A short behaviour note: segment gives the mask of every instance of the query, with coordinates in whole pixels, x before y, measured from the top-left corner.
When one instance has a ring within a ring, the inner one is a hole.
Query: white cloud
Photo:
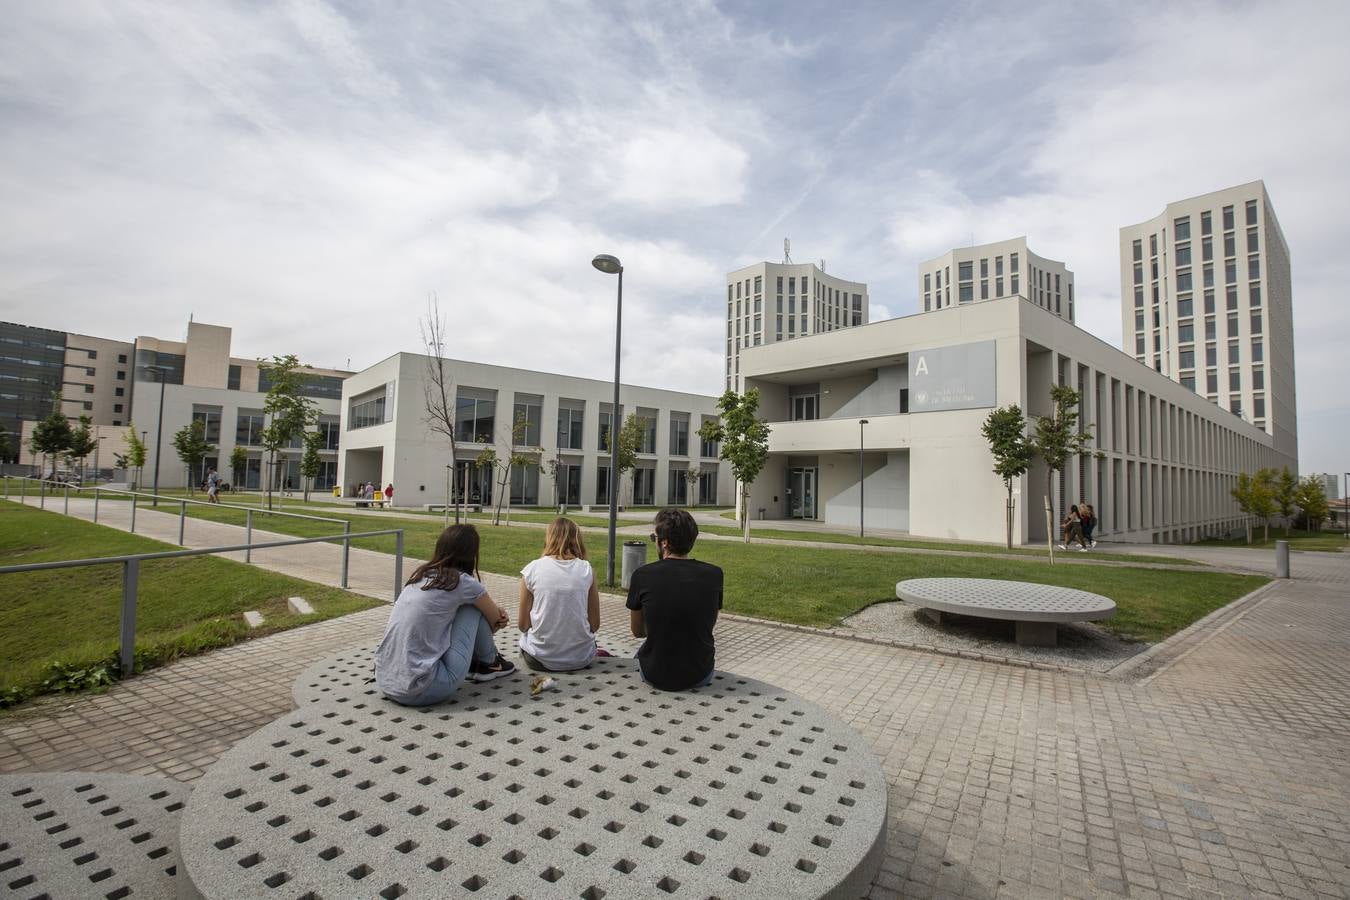
[[[598,181],[612,180],[615,198],[659,210],[692,206],[715,206],[739,203],[743,198],[747,152],[705,128],[693,130],[654,128],[620,140],[615,152],[602,162],[596,176]]]

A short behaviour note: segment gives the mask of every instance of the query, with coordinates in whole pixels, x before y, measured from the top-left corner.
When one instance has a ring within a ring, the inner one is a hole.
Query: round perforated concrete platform
[[[895,593],[898,598],[921,607],[957,614],[1016,621],[1049,622],[1089,621],[1112,617],[1117,605],[1109,598],[1081,590],[1041,584],[990,579],[960,578],[922,578],[897,582]]]
[[[124,898],[122,897],[174,897],[178,862],[178,823],[190,789],[185,785],[158,778],[100,773],[33,773],[0,776],[0,896],[21,898],[58,897]]]
[[[556,677],[560,688],[530,698],[528,672],[481,685],[465,684],[453,702],[422,709],[401,707],[368,692],[369,650],[362,649],[327,659],[306,671],[296,685],[301,707],[235,746],[196,785],[181,831],[185,871],[203,896],[446,896],[611,898],[685,896],[859,897],[867,891],[881,860],[887,789],[879,766],[855,732],[816,706],[766,683],[720,673],[710,687],[679,694],[657,692],[641,682],[633,659],[601,659],[590,670]]]

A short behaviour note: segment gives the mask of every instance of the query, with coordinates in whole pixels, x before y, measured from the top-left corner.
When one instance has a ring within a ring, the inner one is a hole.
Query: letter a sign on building
[[[910,413],[934,411],[993,407],[996,402],[996,344],[993,340],[910,352],[908,358]]]

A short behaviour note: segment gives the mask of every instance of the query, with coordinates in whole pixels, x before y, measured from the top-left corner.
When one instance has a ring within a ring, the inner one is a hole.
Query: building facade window
[[[460,386],[457,390],[456,405],[456,426],[455,441],[470,443],[494,443],[496,424],[496,391],[487,389]]]
[[[582,449],[584,437],[584,401],[560,397],[558,413],[558,428],[557,445],[559,449]]]
[[[262,436],[265,423],[265,416],[263,410],[251,410],[241,409],[237,411],[236,424],[235,444],[246,446],[262,446]],[[381,412],[380,420],[384,420]]]
[[[688,413],[680,412],[670,412],[670,432],[669,451],[672,456],[688,456],[689,446],[689,439],[690,417]]]
[[[523,447],[541,447],[542,396],[517,393],[514,398],[512,429],[512,446]]]
[[[352,398],[349,404],[348,429],[352,430],[384,424],[385,420],[387,391],[386,386],[382,386],[377,389]]]

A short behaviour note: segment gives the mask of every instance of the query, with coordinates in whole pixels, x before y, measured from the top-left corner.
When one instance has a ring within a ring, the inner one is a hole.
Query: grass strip
[[[721,565],[726,573],[725,609],[732,613],[798,624],[829,626],[873,603],[894,600],[894,583],[908,578],[945,576],[1005,579],[1072,587],[1108,596],[1118,604],[1117,616],[1102,625],[1125,638],[1158,641],[1267,582],[1268,578],[1198,570],[1191,572],[1135,566],[1110,567],[1085,565],[1072,553],[1052,566],[1042,558],[1011,558],[1005,555],[966,556],[948,553],[886,554],[864,546],[831,548],[705,540],[697,545],[694,556]],[[477,525],[482,536],[481,569],[512,576],[542,552],[544,534],[537,528]],[[440,521],[391,520],[386,525],[405,529],[405,554],[412,560],[428,559],[442,529]],[[332,533],[333,525],[254,513],[255,528],[302,536]],[[608,566],[604,534],[592,532],[585,534],[591,562],[603,581]],[[393,537],[380,537],[358,542],[371,549],[393,552]],[[351,519],[354,532],[373,528],[370,516],[338,516]],[[223,507],[189,507],[214,518],[235,512]]]
[[[249,639],[381,605],[377,600],[224,559],[204,556],[142,562],[139,581],[136,646],[138,669]],[[66,670],[94,668],[118,653],[122,566],[107,565],[0,575],[0,673],[0,691],[40,692],[56,661]],[[0,502],[0,566],[71,559],[116,556],[177,549],[171,545],[35,508]],[[291,615],[285,602],[289,596],[304,596],[316,610],[313,615]],[[261,628],[249,629],[241,618],[245,610],[258,610],[267,620]]]

